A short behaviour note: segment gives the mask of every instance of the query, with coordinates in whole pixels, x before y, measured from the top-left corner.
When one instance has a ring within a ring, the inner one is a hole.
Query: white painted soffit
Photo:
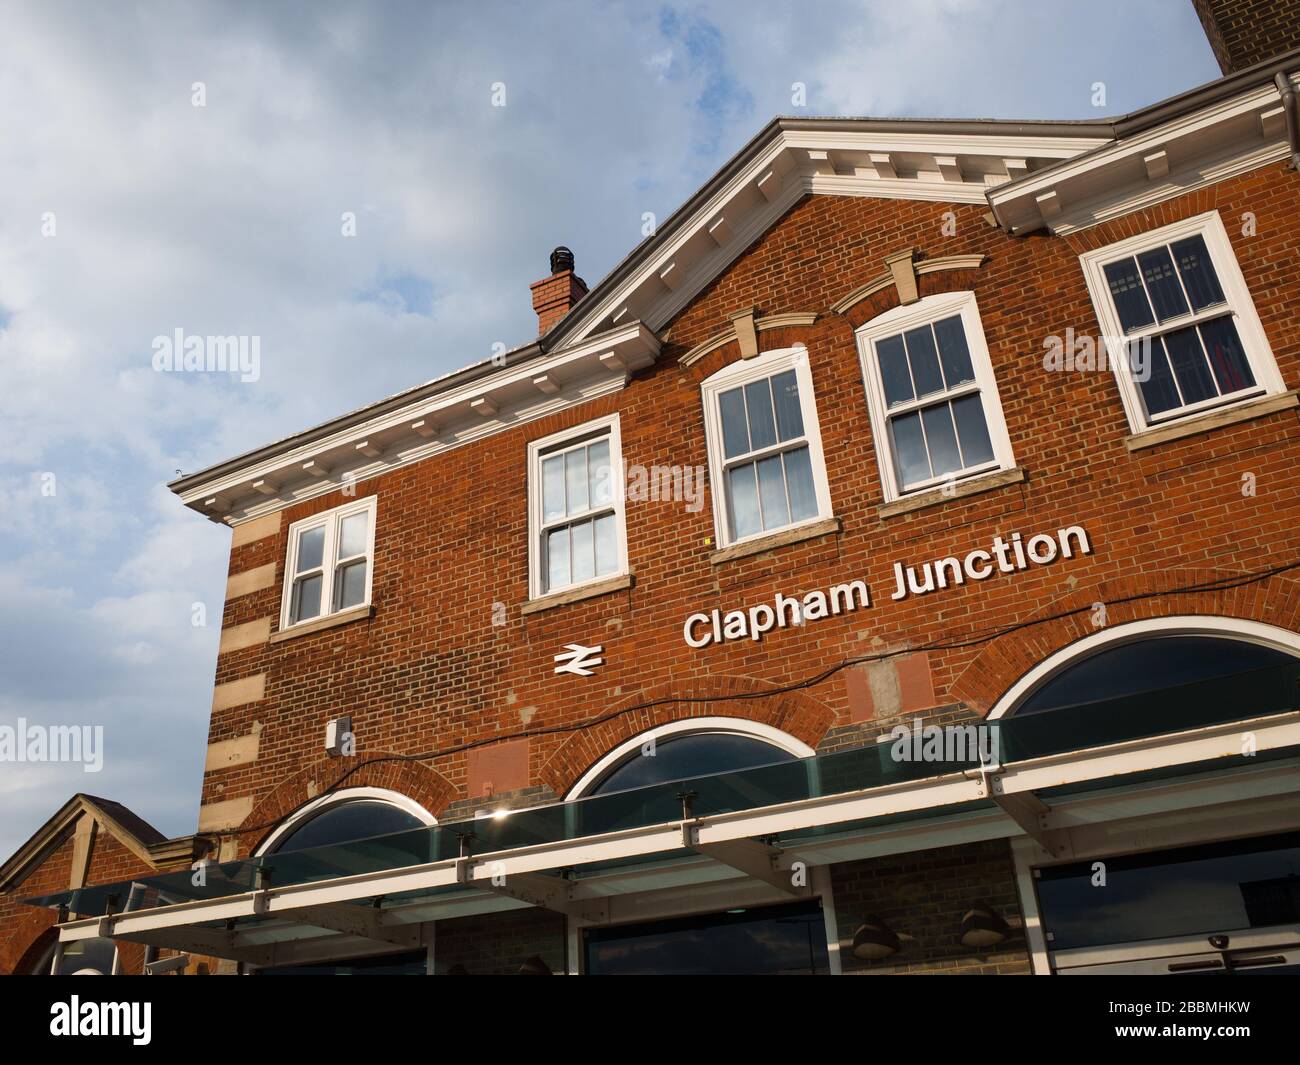
[[[622,389],[633,373],[651,364],[660,350],[659,340],[641,321],[630,321],[577,344],[511,365],[462,383],[451,380],[446,388],[430,394],[421,391],[410,402],[378,407],[375,416],[341,420],[338,429],[289,438],[280,445],[213,468],[212,476],[194,475],[172,486],[184,504],[219,522],[237,524],[483,438],[587,400]]]
[[[868,197],[985,205],[988,190],[1096,149],[1110,141],[1090,125],[1068,133],[1068,124],[1044,124],[1041,133],[1031,123],[963,123],[987,128],[988,132],[945,132],[930,120],[917,120],[915,132],[854,128],[854,121],[826,120],[823,128],[810,121],[790,128],[774,125],[767,142],[701,203],[689,208],[685,218],[669,220],[672,232],[623,279],[602,296],[600,285],[575,311],[576,323],[565,325],[560,345],[574,344],[621,321],[638,320],[659,331],[751,244],[806,194]]]
[[[1271,84],[1259,85],[1137,133],[1106,144],[1077,157],[988,191],[988,198],[1001,225],[1015,233],[1045,229],[1062,236],[1287,158],[1290,153],[1285,114],[1279,90]],[[1292,84],[1300,88],[1300,76],[1291,75]]]

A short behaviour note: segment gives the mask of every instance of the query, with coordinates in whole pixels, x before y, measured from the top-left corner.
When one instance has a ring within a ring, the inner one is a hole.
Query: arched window
[[[1214,618],[1169,618],[1128,624],[1098,633],[1052,657],[1016,684],[989,716],[1006,720],[1001,740],[1003,758],[1025,758],[1279,713],[1300,706],[1300,642],[1294,634],[1256,623]]]
[[[1216,692],[1222,687],[1213,681],[1247,682],[1274,668],[1297,665],[1297,658],[1271,647],[1208,634],[1159,636],[1109,647],[1071,664],[1045,681],[1011,712],[1017,716],[1048,712],[1104,701],[1171,692],[1196,696],[1198,692]]]
[[[373,788],[353,788],[327,794],[302,809],[268,837],[259,850],[265,870],[269,868],[273,881],[293,882],[318,875],[321,868],[336,876],[408,865],[428,859],[427,841],[410,831],[434,824],[436,820],[422,807],[399,793]],[[426,972],[426,951],[388,952],[349,959],[260,969],[262,975],[324,974],[399,974],[420,975]],[[334,847],[338,850],[312,853],[314,848]]]
[[[719,773],[729,772],[774,763],[794,760],[794,755],[763,740],[739,734],[714,732],[689,734],[670,738],[656,743],[654,757],[645,757],[638,751],[614,768],[590,789],[589,794],[601,794]]]
[[[771,727],[739,719],[708,717],[659,726],[624,742],[595,764],[570,791],[569,798],[610,793],[790,761],[811,756],[816,752],[791,736]]]
[[[423,822],[410,812],[387,802],[371,800],[355,800],[337,803],[309,818],[293,829],[276,844],[275,853],[282,853],[385,835],[423,826]]]
[[[270,834],[258,849],[258,854],[285,854],[312,848],[352,842],[428,826],[436,820],[418,804],[400,793],[378,788],[358,787],[327,793],[299,810]]]

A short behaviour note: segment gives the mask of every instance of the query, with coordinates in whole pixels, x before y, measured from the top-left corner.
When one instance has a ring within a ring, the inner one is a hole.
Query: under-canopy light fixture
[[[970,907],[964,914],[961,920],[959,938],[963,946],[974,948],[987,948],[1001,943],[1011,936],[1012,928],[998,913],[985,903],[979,902]]]
[[[852,951],[855,957],[865,960],[877,960],[897,954],[901,948],[900,937],[878,917],[866,916],[854,934]]]
[[[553,975],[553,971],[540,956],[534,955],[526,960],[520,967],[518,971],[518,975]]]

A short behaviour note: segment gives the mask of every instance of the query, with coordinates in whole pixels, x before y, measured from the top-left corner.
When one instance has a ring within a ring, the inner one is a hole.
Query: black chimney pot
[[[573,252],[565,246],[557,246],[550,255],[550,266],[552,275],[568,270],[574,270],[575,262]]]

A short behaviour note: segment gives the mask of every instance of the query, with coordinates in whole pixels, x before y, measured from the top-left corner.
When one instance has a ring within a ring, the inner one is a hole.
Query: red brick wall
[[[1227,74],[1273,57],[1300,46],[1300,7],[1292,0],[1192,0],[1222,71]]]
[[[1100,332],[1077,258],[1084,249],[1211,209],[1220,210],[1287,386],[1300,386],[1296,208],[1300,177],[1273,165],[1070,237],[1011,238],[983,223],[979,206],[816,196],[797,205],[671,323],[661,358],[624,391],[360,484],[355,497],[378,495],[373,618],[296,639],[221,655],[217,682],[265,673],[265,699],[214,713],[210,739],[221,741],[262,725],[258,760],[205,775],[203,802],[253,796],[256,824],[272,791],[296,779],[272,804],[278,817],[320,789],[351,768],[348,760],[320,761],[324,723],[338,714],[351,714],[361,755],[434,751],[526,730],[572,726],[610,709],[672,694],[720,699],[710,704],[670,704],[616,719],[593,732],[550,732],[527,740],[528,796],[564,791],[603,751],[652,723],[706,713],[755,717],[828,747],[880,730],[850,699],[855,680],[842,673],[799,694],[745,702],[724,697],[808,677],[852,655],[951,639],[1073,605],[1103,600],[1117,588],[1174,582],[1185,572],[1257,570],[1300,557],[1300,429],[1294,409],[1130,454],[1123,442],[1129,431],[1112,373],[1048,373],[1041,368],[1047,334]],[[692,514],[681,503],[628,503],[627,532],[634,587],[530,616],[519,613],[528,596],[526,442],[617,409],[628,464],[707,464],[698,385],[739,354],[731,342],[684,370],[677,357],[727,326],[727,314],[753,304],[764,313],[819,312],[815,325],[760,332],[762,348],[807,344],[835,512],[843,532],[714,566],[711,504]],[[882,491],[852,330],[896,300],[892,289],[840,317],[829,306],[882,271],[883,256],[909,246],[931,258],[977,252],[988,256],[983,268],[921,276],[921,294],[968,288],[976,293],[1016,460],[1028,471],[1028,481],[901,516],[881,518]],[[892,561],[918,562],[987,545],[997,533],[1049,531],[1075,522],[1088,528],[1095,554],[896,603],[890,601]],[[688,612],[749,604],[851,578],[866,578],[875,596],[871,609],[746,641],[691,651],[680,636]],[[1003,658],[970,671],[982,648],[929,654],[926,663],[935,717],[985,709],[1011,681]],[[278,533],[232,551],[231,574],[274,561],[275,585],[227,603],[224,625],[278,615],[288,523],[347,500],[337,493],[288,508]],[[1208,596],[1155,601],[1148,612],[1229,612],[1298,627],[1295,582],[1279,577],[1230,601]],[[423,763],[434,775],[421,795],[433,811],[473,808],[464,750]],[[570,641],[604,644],[606,664],[591,678],[554,677],[552,656]],[[1037,659],[1073,637],[1059,627],[1016,637]],[[1258,495],[1242,497],[1242,472],[1257,475]],[[1240,217],[1256,216],[1257,236],[1241,236]],[[940,230],[947,210],[959,220],[955,237]],[[505,604],[506,625],[492,625],[496,603]]]

